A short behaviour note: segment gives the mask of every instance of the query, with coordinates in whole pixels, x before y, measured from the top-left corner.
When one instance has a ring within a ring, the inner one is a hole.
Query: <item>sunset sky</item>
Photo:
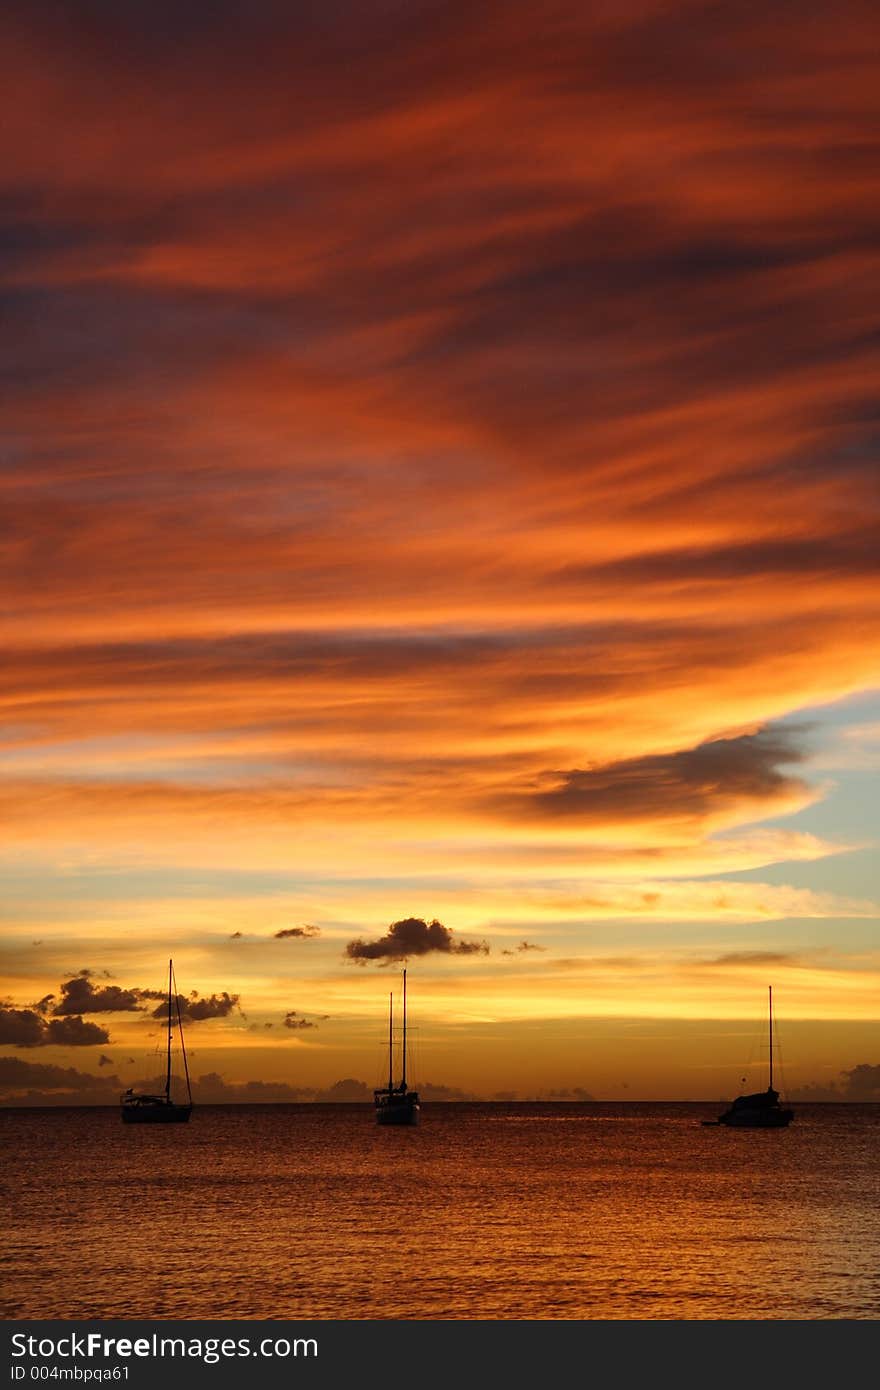
[[[877,820],[880,719],[878,414],[880,223],[876,6],[866,3],[465,3],[388,0],[200,5],[18,2],[2,8],[2,609],[3,1010],[0,1014],[0,1095],[102,1100],[158,1070],[155,1003],[172,954],[182,993],[198,992],[187,1036],[206,1097],[240,1099],[249,1080],[317,1095],[344,1078],[378,1082],[388,999],[407,953],[419,1082],[478,1095],[716,1098],[764,1081],[766,986],[773,983],[788,1090],[880,1088]]]

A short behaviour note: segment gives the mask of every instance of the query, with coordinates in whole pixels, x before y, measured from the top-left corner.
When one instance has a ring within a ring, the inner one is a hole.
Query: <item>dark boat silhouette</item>
[[[406,1075],[406,968],[403,972],[403,1022],[401,1082],[395,1087],[393,1077],[393,992],[389,997],[389,1069],[387,1086],[374,1090],[374,1101],[376,1120],[380,1125],[416,1125],[419,1119],[420,1105],[418,1093],[407,1086]]]
[[[773,1088],[773,1039],[772,986],[768,986],[769,1010],[769,1070],[768,1087],[765,1091],[737,1097],[726,1111],[715,1121],[705,1121],[704,1124],[715,1124],[730,1127],[759,1128],[779,1128],[788,1126],[794,1118],[794,1110],[780,1104],[779,1092]]]
[[[164,1092],[159,1094],[139,1093],[129,1088],[121,1098],[121,1115],[124,1123],[183,1123],[189,1121],[193,1106],[189,1074],[184,1041],[180,1001],[177,993],[172,960],[169,960],[167,1049],[166,1076]],[[184,1104],[171,1099],[173,1021],[175,1009],[188,1099]]]

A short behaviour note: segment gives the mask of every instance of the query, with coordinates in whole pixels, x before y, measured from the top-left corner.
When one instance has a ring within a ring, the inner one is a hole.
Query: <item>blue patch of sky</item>
[[[721,874],[719,878],[790,885],[848,897],[877,899],[880,894],[878,811],[880,804],[880,776],[871,763],[877,763],[877,739],[859,737],[859,730],[880,725],[880,691],[869,691],[825,705],[798,712],[777,722],[780,727],[808,727],[805,737],[807,760],[793,769],[810,784],[822,788],[822,798],[796,814],[762,821],[762,829],[780,829],[808,833],[845,848],[841,853],[810,861],[783,861],[758,868]]]

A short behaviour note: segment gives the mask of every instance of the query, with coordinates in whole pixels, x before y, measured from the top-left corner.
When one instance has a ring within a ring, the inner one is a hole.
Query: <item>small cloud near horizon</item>
[[[410,917],[391,924],[385,936],[370,942],[359,938],[348,943],[345,949],[346,957],[362,965],[369,961],[387,963],[403,961],[412,956],[421,956],[432,952],[457,955],[489,954],[489,945],[484,942],[470,942],[456,939],[452,930],[435,919],[428,923],[423,919]]]
[[[584,1087],[552,1089],[541,1093],[540,1099],[585,1102],[594,1102],[596,1097]]]
[[[290,1030],[299,1030],[316,1029],[318,1025],[296,1011],[290,1011],[285,1015],[284,1022],[284,1027]]]
[[[827,1084],[813,1083],[792,1090],[787,1094],[790,1100],[804,1102],[827,1102],[876,1103],[880,1102],[880,1064],[860,1063],[852,1068],[841,1072],[842,1084],[833,1081]]]
[[[240,996],[224,991],[220,994],[213,994],[208,997],[200,997],[195,993],[190,997],[176,995],[175,1016],[178,1008],[182,1019],[187,1022],[196,1022],[228,1016],[239,1004]],[[168,1015],[168,1004],[166,999],[152,1012],[151,1017],[157,1019],[166,1019]]]

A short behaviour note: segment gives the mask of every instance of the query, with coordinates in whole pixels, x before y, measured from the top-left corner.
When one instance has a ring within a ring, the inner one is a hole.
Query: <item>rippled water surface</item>
[[[124,1127],[115,1109],[0,1111],[5,1206],[2,1310],[5,1317],[540,1319],[877,1318],[880,1313],[880,1106],[801,1106],[790,1130],[766,1133],[700,1127],[718,1108],[695,1105],[426,1105],[418,1129],[378,1128],[366,1106],[199,1107],[188,1126]]]

